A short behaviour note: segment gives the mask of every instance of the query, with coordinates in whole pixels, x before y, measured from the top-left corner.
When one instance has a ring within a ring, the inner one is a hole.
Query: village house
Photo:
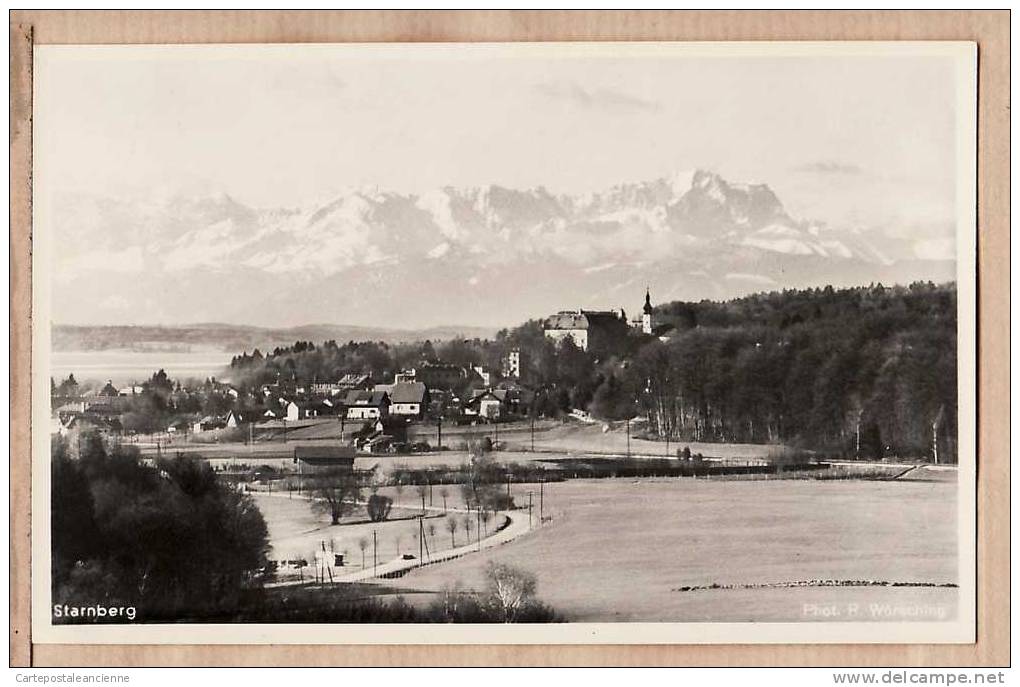
[[[316,417],[325,417],[334,416],[338,414],[340,407],[340,402],[329,398],[313,398],[308,402],[310,407],[314,412]]]
[[[367,389],[371,387],[371,379],[369,375],[353,373],[347,373],[337,381],[325,382],[315,382],[310,387],[311,393],[318,396],[333,397],[343,394],[347,391],[361,389]]]
[[[62,436],[67,436],[93,430],[106,434],[119,434],[122,429],[119,420],[115,418],[109,418],[98,415],[88,414],[74,414],[65,416],[59,420],[58,433]]]
[[[403,418],[390,416],[384,418],[380,418],[370,425],[366,425],[363,429],[354,434],[355,446],[361,451],[372,453],[383,453],[388,451],[396,444],[406,444],[408,437],[408,421]]]
[[[375,391],[356,390],[348,392],[344,402],[347,419],[376,419],[388,416],[391,402],[388,394],[384,391]]]
[[[342,387],[336,382],[316,382],[311,385],[311,392],[314,394],[326,396],[332,396],[337,395],[343,391]]]
[[[118,414],[124,411],[128,406],[130,402],[130,397],[121,396],[118,389],[112,385],[112,382],[108,381],[106,385],[96,393],[87,396],[83,399],[86,405],[86,410],[90,412],[109,415]]]
[[[479,382],[486,387],[493,385],[496,380],[496,374],[491,370],[481,365],[473,365],[470,369],[470,373],[473,379]]]
[[[224,419],[208,415],[195,422],[192,429],[196,433],[206,431],[210,431],[224,428],[226,425]]]
[[[257,423],[264,420],[265,408],[245,410],[233,410],[229,411],[225,419],[225,427],[232,428],[247,424]]]
[[[416,379],[416,372],[415,368],[409,368],[411,369],[404,370],[395,374],[394,379],[394,384],[409,383],[413,383]]]
[[[198,418],[190,415],[185,417],[179,418],[166,427],[167,434],[187,434]]]
[[[470,399],[464,403],[464,415],[469,416],[475,416],[488,419],[498,419],[505,413],[507,400],[507,391],[503,389],[481,389],[475,391]]]
[[[54,412],[58,418],[60,418],[65,415],[72,415],[83,414],[87,408],[87,403],[83,400],[75,400],[66,402],[57,407]]]
[[[500,390],[504,391],[503,402],[503,408],[506,413],[513,415],[523,414],[528,412],[534,401],[535,393],[525,387],[510,383],[505,383],[500,385]]]
[[[323,405],[319,402],[292,400],[286,402],[284,408],[284,415],[287,421],[295,421],[309,419],[318,417]]]
[[[389,392],[389,396],[391,403],[389,410],[390,415],[417,418],[423,418],[429,406],[429,391],[427,386],[420,382],[402,383],[393,384]]]
[[[68,416],[59,423],[57,431],[67,442],[69,456],[77,457],[80,452],[82,435],[88,432],[98,432],[103,441],[108,444],[112,440],[116,441],[123,430],[119,419],[87,414]]]

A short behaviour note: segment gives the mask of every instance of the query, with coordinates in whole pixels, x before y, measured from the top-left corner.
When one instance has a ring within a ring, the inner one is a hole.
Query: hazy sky
[[[36,157],[50,191],[157,197],[169,194],[225,192],[254,206],[297,206],[324,201],[345,187],[371,185],[412,193],[443,185],[545,186],[553,191],[584,192],[697,167],[712,169],[733,180],[769,183],[795,217],[892,226],[897,233],[954,220],[956,82],[951,58],[934,56],[724,56],[646,47],[635,51],[543,48],[513,55],[501,47],[246,46],[169,48],[152,47],[36,48]]]

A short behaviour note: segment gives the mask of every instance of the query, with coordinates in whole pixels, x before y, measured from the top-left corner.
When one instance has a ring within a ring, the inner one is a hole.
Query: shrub
[[[382,521],[387,519],[391,510],[393,501],[390,497],[378,494],[372,494],[367,501],[366,508],[369,517],[371,521],[376,522]]]

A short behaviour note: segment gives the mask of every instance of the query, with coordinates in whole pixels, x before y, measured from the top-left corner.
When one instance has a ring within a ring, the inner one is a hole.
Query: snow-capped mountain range
[[[258,209],[222,195],[148,202],[67,195],[54,209],[55,257],[54,322],[103,324],[230,322],[277,326],[316,322],[415,327],[456,324],[508,326],[564,308],[623,308],[636,313],[649,285],[655,302],[720,298],[779,288],[953,278],[954,262],[877,231],[792,218],[768,185],[731,183],[713,173],[701,170],[652,181],[620,185],[603,192],[575,196],[555,195],[542,188],[515,190],[495,186],[461,189],[447,187],[419,195],[406,195],[375,189],[352,189],[315,208]]]

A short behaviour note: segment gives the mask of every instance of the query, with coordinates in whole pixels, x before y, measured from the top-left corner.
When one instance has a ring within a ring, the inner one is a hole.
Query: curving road
[[[460,558],[469,554],[488,549],[508,543],[531,531],[533,527],[539,525],[537,516],[529,517],[526,510],[496,512],[497,518],[502,516],[508,519],[504,527],[485,538],[469,544],[425,555],[424,559],[412,559],[396,558],[371,568],[345,574],[334,573],[332,579],[334,583],[373,582],[400,576],[410,570]],[[288,586],[306,584],[300,580],[275,582],[267,586]],[[446,511],[469,514],[475,512],[462,508],[450,508]],[[426,507],[426,511],[438,513],[447,512],[441,507]],[[287,494],[275,494],[264,493],[260,495],[288,498]]]

